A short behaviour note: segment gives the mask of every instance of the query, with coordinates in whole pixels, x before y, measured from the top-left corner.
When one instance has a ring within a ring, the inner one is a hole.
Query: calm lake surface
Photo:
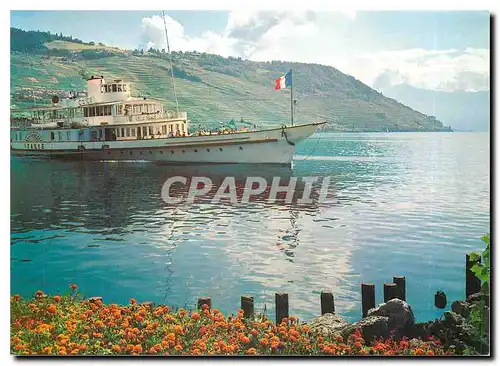
[[[465,253],[484,247],[479,238],[490,230],[489,133],[421,133],[345,134],[321,133],[299,144],[293,169],[234,166],[172,166],[141,162],[59,162],[11,157],[11,292],[30,297],[39,288],[51,294],[68,292],[68,283],[75,282],[86,296],[102,296],[105,302],[127,303],[130,298],[182,307],[193,307],[198,296],[210,296],[214,307],[228,313],[235,313],[243,294],[254,295],[257,310],[274,317],[274,292],[289,292],[290,314],[308,321],[319,314],[319,292],[326,288],[334,293],[337,312],[352,321],[361,317],[360,283],[375,282],[377,304],[383,301],[383,283],[392,281],[394,275],[407,276],[407,300],[412,306],[418,321],[430,320],[442,313],[433,306],[436,290],[446,291],[449,306],[453,300],[463,298],[465,291]],[[331,176],[328,200],[307,205],[286,204],[281,200],[272,204],[261,198],[247,204],[211,203],[208,199],[189,204],[167,205],[160,195],[164,181],[171,176],[205,176],[220,184],[225,176],[235,176],[238,186],[244,185],[246,176],[261,176],[271,182],[273,175],[287,181],[290,177]]]

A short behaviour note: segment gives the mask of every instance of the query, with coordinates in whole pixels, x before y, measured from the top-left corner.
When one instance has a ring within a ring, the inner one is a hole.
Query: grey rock
[[[368,311],[368,317],[375,316],[380,316],[389,318],[389,327],[392,329],[401,330],[413,326],[415,319],[413,312],[410,305],[404,301],[399,299],[392,299],[376,308]]]
[[[469,305],[467,302],[463,301],[454,301],[451,306],[451,310],[457,314],[461,315],[462,317],[467,318],[470,312]]]
[[[342,329],[349,324],[344,318],[338,315],[330,313],[328,313],[321,316],[317,317],[308,324],[311,333],[321,335],[326,337],[331,335],[338,334],[340,331]]]
[[[452,311],[448,311],[443,314],[444,316],[444,320],[443,324],[445,327],[454,329],[460,326],[464,323],[465,319],[460,315]]]
[[[381,338],[385,339],[390,336],[389,319],[388,317],[378,316],[374,315],[363,319],[347,326],[341,331],[340,335],[346,340],[350,334],[354,333],[356,329],[360,329],[361,332],[366,343],[369,344],[376,338]]]
[[[481,292],[480,292],[473,294],[468,297],[467,300],[468,303],[472,303],[477,302],[484,301],[485,304],[489,304],[489,295]]]

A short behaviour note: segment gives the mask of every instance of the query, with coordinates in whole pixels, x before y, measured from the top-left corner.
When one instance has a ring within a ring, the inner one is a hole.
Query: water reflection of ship
[[[88,247],[106,246],[107,240],[120,241],[127,246],[127,240],[121,237],[143,231],[148,243],[129,243],[137,244],[161,245],[168,257],[165,266],[166,273],[161,277],[166,297],[170,290],[170,279],[172,275],[171,256],[178,244],[186,238],[179,232],[194,225],[211,226],[211,218],[200,214],[200,206],[204,209],[213,207],[214,213],[221,212],[221,205],[230,206],[228,201],[215,205],[203,200],[192,205],[186,204],[174,206],[166,204],[161,197],[161,189],[166,179],[173,176],[191,177],[195,176],[210,177],[215,188],[219,186],[227,176],[234,176],[237,187],[243,187],[248,176],[264,178],[270,185],[274,177],[280,177],[280,185],[287,185],[293,176],[293,171],[287,167],[248,166],[240,165],[169,166],[152,163],[115,163],[47,161],[11,158],[11,215],[12,245],[17,241],[15,234],[40,230],[49,233],[45,238],[35,237],[31,239],[24,237],[20,241],[50,241],[54,234],[59,235],[57,230],[91,234],[94,241]],[[304,193],[304,180],[298,179],[293,203],[286,203],[281,198],[272,203],[267,200],[265,194],[248,204],[225,210],[225,214],[250,208],[255,215],[265,211],[276,211],[281,217],[285,212],[289,217],[289,224],[284,224],[284,234],[278,238],[278,248],[283,251],[287,259],[291,259],[299,240],[301,212],[314,212],[318,210],[318,189],[311,190],[312,203],[304,205],[297,204],[296,200]],[[239,219],[226,217],[225,221]]]
[[[318,207],[318,189],[314,187],[311,193],[312,203],[300,205],[296,202],[304,193],[304,180],[297,181],[293,202],[289,204],[284,201],[284,193],[279,193],[275,202],[268,202],[269,190],[273,177],[280,177],[280,185],[287,185],[294,173],[287,167],[251,167],[239,165],[168,166],[151,163],[115,163],[71,162],[53,162],[22,160],[13,158],[11,169],[11,212],[13,221],[22,220],[25,229],[27,224],[33,225],[33,229],[53,226],[70,228],[83,227],[88,230],[100,230],[109,229],[110,233],[118,234],[139,216],[143,218],[148,217],[149,224],[159,210],[172,211],[176,209],[161,199],[161,189],[164,183],[169,177],[178,176],[191,177],[195,176],[208,177],[213,183],[212,193],[216,190],[227,176],[234,176],[237,189],[243,188],[247,177],[263,177],[268,183],[268,187],[264,193],[251,200],[252,209],[294,209],[308,211],[316,211]],[[194,201],[199,204],[210,204],[211,195],[205,200]],[[189,187],[187,183],[182,189],[185,193]],[[221,199],[220,204],[231,204]]]

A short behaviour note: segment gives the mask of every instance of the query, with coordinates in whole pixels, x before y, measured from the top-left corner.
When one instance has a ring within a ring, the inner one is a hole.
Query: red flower
[[[52,304],[48,307],[48,311],[53,314],[55,313],[57,308],[56,307],[54,304]]]
[[[75,284],[70,284],[70,288],[73,290],[76,290],[77,289],[77,285]]]
[[[43,291],[39,290],[38,289],[35,293],[36,296],[39,297],[40,297],[44,294]]]

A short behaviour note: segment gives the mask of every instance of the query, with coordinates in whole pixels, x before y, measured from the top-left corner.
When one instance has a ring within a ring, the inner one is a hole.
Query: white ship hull
[[[296,144],[313,134],[320,123],[302,125],[259,131],[206,136],[197,136],[119,141],[96,141],[92,142],[80,141],[38,141],[11,142],[11,150],[13,155],[22,156],[35,156],[66,159],[97,160],[139,160],[178,163],[240,163],[277,164],[290,165],[294,156]]]

